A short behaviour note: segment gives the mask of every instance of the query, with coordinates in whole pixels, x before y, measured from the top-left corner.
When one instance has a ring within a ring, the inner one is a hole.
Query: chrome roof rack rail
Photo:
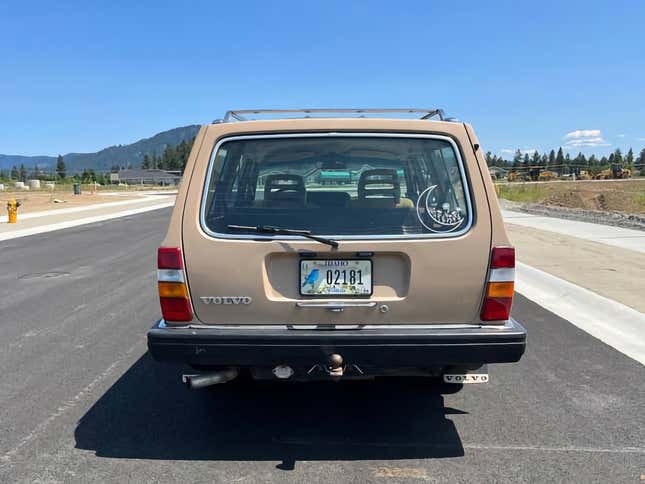
[[[345,109],[347,108],[335,109],[326,108],[324,109],[269,109],[247,110],[231,110],[227,111],[222,122],[251,121],[245,116],[252,115],[260,115],[264,116],[273,114],[279,117],[283,115],[298,114],[303,114],[305,118],[316,117],[311,115],[324,114],[349,114],[358,115],[363,118],[365,114],[415,114],[420,115],[419,119],[427,120],[437,116],[442,121],[446,120],[445,114],[442,109],[397,108],[369,109]]]

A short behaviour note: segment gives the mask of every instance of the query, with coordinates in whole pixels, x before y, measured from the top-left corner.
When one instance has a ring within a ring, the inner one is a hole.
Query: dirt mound
[[[586,210],[609,211],[613,211],[633,213],[643,212],[643,208],[634,203],[634,198],[630,192],[619,190],[607,190],[600,192],[598,190],[580,189],[576,190],[567,190],[551,193],[543,200],[542,204],[556,207],[571,208],[578,208]]]

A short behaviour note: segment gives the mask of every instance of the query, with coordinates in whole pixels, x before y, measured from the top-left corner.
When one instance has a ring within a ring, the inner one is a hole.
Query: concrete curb
[[[77,219],[46,225],[39,226],[26,229],[3,233],[0,233],[0,241],[9,240],[32,235],[60,230],[92,223],[108,220],[165,208],[174,206],[175,200],[168,202],[116,212],[96,216]]]
[[[516,291],[624,354],[644,365],[645,365],[645,314],[629,307],[525,264],[518,262],[516,266],[517,277]]]

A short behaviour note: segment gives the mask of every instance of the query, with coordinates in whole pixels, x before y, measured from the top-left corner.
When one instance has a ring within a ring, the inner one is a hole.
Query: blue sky
[[[618,147],[639,150],[645,146],[645,2],[639,0],[619,2],[474,2],[392,2],[335,1],[215,2],[112,1],[42,2],[4,0],[0,5],[0,153],[33,155],[93,151],[114,144],[125,144],[179,125],[209,122],[231,108],[310,107],[440,107],[474,125],[484,148],[497,153],[517,148],[546,150],[566,144],[574,153],[606,153]]]

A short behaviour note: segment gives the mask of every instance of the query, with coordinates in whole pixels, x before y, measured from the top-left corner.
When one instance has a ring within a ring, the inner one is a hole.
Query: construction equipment
[[[581,170],[579,173],[578,177],[577,175],[578,180],[591,180],[592,178],[588,171],[584,170]]]
[[[612,164],[610,168],[603,170],[596,174],[593,178],[594,180],[613,179],[626,179],[631,177],[631,170],[623,168],[620,164]]]
[[[524,181],[530,181],[530,177],[526,174],[519,173],[515,171],[513,171],[508,174],[507,179],[509,182]]]
[[[549,181],[554,180],[558,178],[558,174],[555,172],[547,170],[545,170],[540,173],[538,177],[538,181]]]
[[[611,168],[612,178],[617,179],[626,179],[631,177],[631,171],[628,169],[623,168],[621,165],[617,164],[612,164]]]

